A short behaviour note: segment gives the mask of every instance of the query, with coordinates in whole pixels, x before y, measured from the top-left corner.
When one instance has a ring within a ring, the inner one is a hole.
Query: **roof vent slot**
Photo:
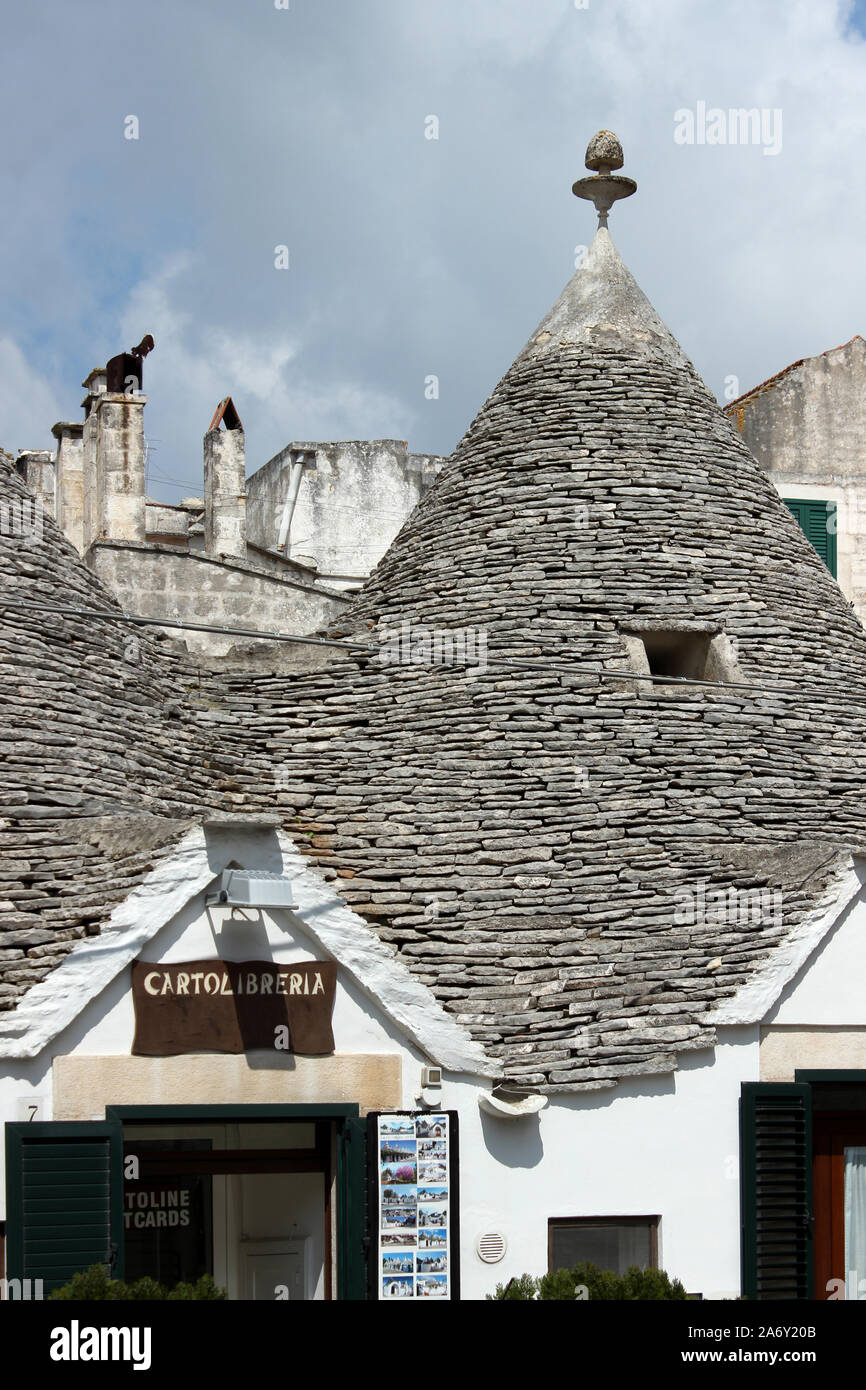
[[[713,684],[741,683],[744,679],[739,667],[736,639],[707,620],[638,620],[623,626],[621,633],[627,652],[629,669],[637,675],[656,677],[653,683],[645,680],[635,683],[635,688],[644,687],[645,693],[665,691],[664,681],[668,680],[679,689],[687,688],[687,682],[702,682]]]
[[[709,678],[707,672],[710,643],[710,634],[698,632],[661,630],[652,632],[647,631],[642,636],[649,672],[654,675],[681,679],[704,680]]]

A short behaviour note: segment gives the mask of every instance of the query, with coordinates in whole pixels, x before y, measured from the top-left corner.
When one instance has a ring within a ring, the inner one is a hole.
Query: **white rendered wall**
[[[550,1217],[660,1215],[659,1264],[691,1291],[709,1297],[736,1297],[740,1287],[739,1102],[741,1081],[759,1079],[758,1028],[721,1029],[719,1047],[684,1058],[673,1077],[623,1082],[616,1090],[573,1099],[555,1099],[536,1119],[500,1120],[480,1113],[471,1086],[445,1083],[442,1107],[460,1109],[460,1204],[463,1298],[480,1300],[498,1284],[524,1272],[539,1274],[547,1270],[547,1224]],[[505,1234],[509,1251],[497,1265],[484,1265],[474,1253],[475,1239],[486,1230]]]
[[[500,1282],[525,1271],[538,1275],[547,1269],[547,1219],[559,1216],[660,1215],[660,1263],[692,1292],[732,1297],[739,1292],[738,1102],[742,1080],[758,1080],[758,1026],[722,1029],[720,1047],[685,1056],[675,1076],[627,1081],[613,1091],[553,1099],[540,1116],[511,1121],[480,1114],[477,1098],[492,1083],[445,1073],[440,1108],[459,1111],[462,1297],[480,1300]],[[254,912],[234,921],[228,908],[206,910],[202,892],[142,949],[141,958],[166,963],[218,956],[228,960],[271,959],[280,964],[323,957],[291,914]],[[135,1030],[129,971],[127,967],[36,1060],[4,1062],[0,1091],[0,1120],[18,1119],[16,1100],[32,1092],[43,1097],[43,1119],[51,1119],[50,1062],[54,1055],[129,1055]],[[333,1019],[336,1053],[398,1053],[403,1061],[404,1108],[415,1108],[423,1054],[404,1039],[383,1010],[340,970]],[[478,1234],[499,1230],[508,1238],[508,1254],[500,1264],[485,1266],[473,1252]],[[5,1176],[0,1188],[5,1205]]]
[[[778,1004],[767,1016],[764,1023],[772,1025],[805,1025],[843,1027],[866,1026],[866,902],[859,896],[784,991]]]

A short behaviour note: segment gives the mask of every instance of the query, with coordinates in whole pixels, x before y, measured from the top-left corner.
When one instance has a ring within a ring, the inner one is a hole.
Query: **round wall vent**
[[[491,1232],[486,1232],[478,1236],[476,1243],[476,1253],[483,1262],[490,1264],[496,1263],[502,1260],[507,1250],[507,1240],[501,1233]]]

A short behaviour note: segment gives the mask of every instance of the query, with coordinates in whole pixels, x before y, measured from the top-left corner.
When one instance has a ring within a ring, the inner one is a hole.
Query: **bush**
[[[189,1283],[180,1283],[173,1289],[167,1292],[165,1296],[168,1301],[175,1300],[200,1300],[215,1301],[227,1299],[227,1291],[216,1285],[211,1275],[205,1273],[195,1284]]]
[[[664,1271],[651,1269],[644,1270],[632,1265],[622,1277],[601,1269],[589,1262],[583,1262],[570,1270],[560,1269],[536,1278],[527,1274],[497,1286],[494,1294],[486,1296],[488,1301],[524,1300],[555,1301],[685,1301],[688,1296],[680,1281],[669,1277]]]
[[[622,1296],[627,1300],[658,1301],[688,1301],[688,1295],[682,1283],[677,1279],[671,1280],[665,1272],[660,1270],[643,1270],[632,1266],[627,1272],[623,1280],[625,1291]]]
[[[165,1287],[147,1275],[131,1284],[110,1278],[104,1265],[96,1264],[81,1272],[75,1274],[69,1282],[49,1294],[49,1299],[76,1301],[123,1301],[226,1300],[226,1291],[218,1287],[210,1275],[202,1275],[196,1283],[181,1283],[173,1288]]]
[[[538,1282],[532,1275],[524,1274],[517,1278],[513,1278],[506,1284],[497,1284],[495,1293],[486,1295],[486,1301],[534,1300],[536,1296]]]

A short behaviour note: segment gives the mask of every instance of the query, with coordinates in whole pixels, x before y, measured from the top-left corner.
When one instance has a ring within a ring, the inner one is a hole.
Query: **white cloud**
[[[593,209],[569,198],[587,140],[600,125],[616,129],[640,191],[610,219],[614,239],[640,283],[716,392],[732,371],[747,388],[789,362],[863,332],[866,266],[858,241],[866,216],[866,184],[859,176],[866,125],[866,41],[849,27],[851,0],[592,0],[581,10],[570,0],[358,0],[299,1],[287,13],[211,0],[206,33],[193,7],[154,0],[135,52],[135,100],[145,134],[134,151],[122,138],[115,112],[129,110],[131,69],[105,64],[83,88],[77,76],[91,61],[92,33],[111,33],[109,0],[92,0],[96,28],[80,29],[68,5],[37,22],[12,14],[10,25],[26,30],[28,63],[9,69],[7,105],[27,106],[26,77],[42,44],[45,98],[0,150],[13,212],[0,261],[7,297],[4,331],[19,345],[38,338],[69,389],[59,412],[10,366],[0,443],[32,443],[79,398],[78,382],[93,362],[153,331],[158,346],[147,364],[147,422],[167,471],[200,488],[201,436],[221,395],[233,394],[245,423],[251,467],[293,438],[400,435],[419,448],[451,449],[497,375],[516,355],[571,273],[574,246],[592,238]],[[679,146],[673,141],[674,111],[700,101],[721,107],[782,107],[784,145],[776,158],[754,147]],[[279,277],[272,268],[273,246],[285,240],[292,248],[292,271]],[[444,387],[434,409],[424,404],[420,386],[429,371]],[[441,116],[441,140],[424,140],[423,120],[431,112]],[[9,415],[22,399],[26,408],[22,426]],[[39,190],[55,190],[49,216]]]
[[[412,418],[405,405],[391,394],[352,380],[326,381],[304,371],[303,330],[295,337],[265,329],[258,335],[226,332],[217,322],[198,318],[192,307],[184,307],[190,293],[185,279],[195,267],[194,256],[174,256],[133,289],[121,320],[121,336],[131,342],[152,331],[157,346],[145,362],[146,433],[154,442],[149,489],[151,495],[177,501],[184,488],[197,495],[201,488],[201,441],[218,401],[231,394],[245,427],[248,471],[258,468],[276,451],[293,440],[321,440],[386,436],[406,437]],[[174,479],[178,486],[166,486],[166,477]]]
[[[62,417],[56,395],[46,379],[28,362],[18,345],[11,338],[3,337],[0,341],[0,445],[13,455],[20,449],[55,449],[55,442],[50,433],[51,426]]]

